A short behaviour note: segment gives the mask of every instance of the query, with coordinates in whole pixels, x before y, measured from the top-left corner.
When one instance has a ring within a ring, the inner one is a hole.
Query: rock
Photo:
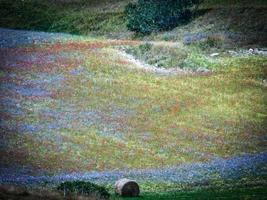
[[[195,71],[198,73],[209,73],[211,71],[205,68],[199,67],[201,68],[199,68]]]
[[[135,197],[139,196],[140,191],[139,186],[136,181],[124,178],[119,180],[115,183],[115,193],[121,196],[126,197]]]
[[[255,50],[251,48],[248,50],[251,55],[254,51]]]
[[[213,53],[209,56],[214,57],[216,57],[220,55],[219,53]]]

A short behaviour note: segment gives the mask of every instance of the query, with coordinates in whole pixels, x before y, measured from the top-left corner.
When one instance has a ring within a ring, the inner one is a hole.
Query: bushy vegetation
[[[127,27],[132,31],[145,34],[150,33],[154,31],[168,30],[174,28],[180,23],[186,21],[190,19],[192,15],[192,9],[191,11],[192,6],[200,3],[200,0],[191,0],[187,1],[181,0],[140,0],[136,3],[131,3],[126,7],[127,23]]]
[[[183,62],[188,56],[188,54],[187,50],[179,48],[174,48],[167,46],[161,46],[153,45],[149,43],[145,43],[137,46],[129,46],[125,47],[126,54],[127,53],[132,55],[136,58],[144,62],[157,67],[162,68],[174,68],[180,66]]]
[[[85,195],[98,196],[104,198],[109,198],[110,196],[110,195],[106,189],[105,187],[94,184],[95,183],[80,181],[74,181],[72,182],[69,181],[62,183],[56,188],[59,190],[64,192],[64,194],[70,194]]]
[[[184,46],[174,47],[166,45],[154,45],[150,43],[147,43],[134,46],[127,46],[122,49],[129,54],[134,56],[135,58],[140,60],[151,65],[161,68],[180,68],[188,70],[192,70],[194,71],[200,68],[212,69],[217,68],[218,62],[214,60],[210,60],[201,50],[205,48],[217,47],[217,41],[210,40],[212,41],[201,42],[203,43],[192,44],[191,46]]]

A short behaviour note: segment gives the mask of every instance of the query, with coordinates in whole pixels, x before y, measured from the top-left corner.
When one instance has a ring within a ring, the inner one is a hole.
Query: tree
[[[200,0],[138,0],[138,3],[129,3],[126,7],[127,26],[129,30],[134,31],[138,33],[148,34],[154,31],[168,30],[174,28],[180,23],[190,19],[192,15],[192,8],[200,3]]]

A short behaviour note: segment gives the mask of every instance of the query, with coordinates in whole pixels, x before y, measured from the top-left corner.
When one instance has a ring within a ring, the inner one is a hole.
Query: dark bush
[[[134,31],[138,33],[146,34],[150,33],[154,31],[168,30],[173,28],[177,26],[177,25],[190,19],[192,15],[192,8],[200,3],[201,0],[138,0],[138,3],[130,3],[127,5],[125,10],[127,18],[127,26],[129,30]]]
[[[66,194],[72,194],[83,195],[94,196],[98,196],[102,198],[109,198],[110,196],[110,195],[106,189],[105,187],[94,184],[95,183],[80,181],[71,181],[73,182],[68,181],[63,183],[62,183],[56,188],[61,191],[62,191]]]

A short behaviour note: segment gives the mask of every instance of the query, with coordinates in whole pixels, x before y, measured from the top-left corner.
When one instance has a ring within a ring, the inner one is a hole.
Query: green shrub
[[[93,196],[98,196],[104,198],[109,198],[110,196],[110,195],[106,189],[105,187],[94,184],[95,183],[80,181],[75,181],[71,182],[67,181],[67,182],[62,183],[56,188],[59,190],[65,192],[63,193],[72,194],[84,195]]]
[[[146,34],[150,33],[154,31],[168,30],[174,28],[180,23],[186,21],[190,19],[192,15],[192,7],[199,4],[201,0],[138,0],[138,3],[130,3],[126,6],[127,26],[129,30],[134,31],[138,33]]]
[[[138,45],[140,46],[138,47],[142,54],[143,54],[151,50],[152,46],[153,45],[149,43],[145,43],[145,44]]]
[[[185,59],[183,61],[180,66],[180,68],[185,69],[196,70],[200,68],[207,69],[212,69],[217,67],[217,64],[212,60],[208,58],[208,57],[201,53],[194,50],[191,50],[190,54],[188,54],[189,56]]]

